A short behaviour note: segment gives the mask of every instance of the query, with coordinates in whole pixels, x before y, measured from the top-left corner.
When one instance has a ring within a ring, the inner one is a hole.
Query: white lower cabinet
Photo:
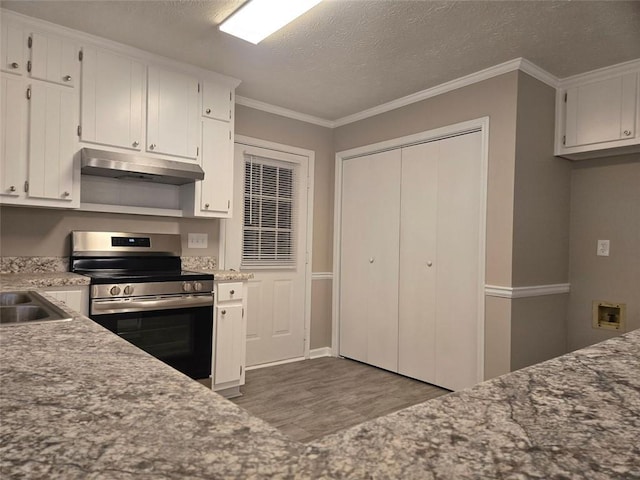
[[[215,282],[214,293],[214,326],[212,378],[212,389],[228,397],[240,395],[239,386],[244,385],[245,371],[246,343],[246,320],[245,313],[247,294],[246,283],[233,281],[229,282]]]
[[[484,258],[480,254],[483,215],[481,211],[482,198],[481,134],[477,132],[345,160],[342,169],[339,317],[340,325],[340,355],[454,390],[468,387],[480,381],[479,350],[479,321],[483,314],[479,300],[484,280],[480,278]]]
[[[87,316],[89,308],[89,286],[81,286],[79,287],[50,287],[45,289],[44,292],[50,296],[66,304],[70,308],[78,313]]]

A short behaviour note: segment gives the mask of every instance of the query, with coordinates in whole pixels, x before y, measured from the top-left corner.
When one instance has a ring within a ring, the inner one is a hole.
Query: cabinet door
[[[144,73],[144,68],[141,63],[127,57],[115,54],[103,49],[84,47],[83,51],[81,91],[81,141],[139,150],[142,148],[142,128]]]
[[[27,128],[28,101],[26,97],[26,85],[21,77],[7,76],[3,75],[0,92],[1,132],[0,155],[0,194],[4,196],[16,197],[23,193],[26,178],[27,150],[27,138],[26,134]]]
[[[398,365],[398,372],[404,375],[432,383],[436,381],[436,283],[438,266],[437,257],[437,215],[439,142],[430,142],[402,149],[402,172],[400,226],[399,330]]]
[[[23,34],[23,30],[21,25],[8,21],[2,17],[1,28],[2,28],[0,40],[0,56],[2,63],[0,67],[2,71],[18,74],[24,74],[26,67],[25,49],[26,43]]]
[[[195,78],[176,72],[149,66],[148,73],[147,135],[147,151],[188,158],[196,160],[198,153],[200,116],[198,106],[198,82]]]
[[[45,293],[58,300],[64,303],[74,311],[83,315],[88,315],[88,287],[79,287],[75,289],[46,290]]]
[[[205,173],[205,178],[200,184],[200,212],[228,214],[230,212],[233,181],[233,154],[229,123],[217,120],[204,119],[202,123],[202,166]]]
[[[44,80],[71,87],[75,86],[77,81],[78,65],[79,61],[78,56],[78,48],[74,41],[64,37],[42,32],[32,32],[29,37],[29,41],[31,53],[30,58],[30,76],[34,79]]]
[[[341,240],[340,315],[340,355],[359,360],[393,371],[397,371],[398,336],[398,272],[399,250],[400,174],[400,149],[348,160],[343,165]]]
[[[243,333],[243,328],[242,305],[238,305],[228,306],[220,305],[216,307],[216,327],[214,371],[214,384],[220,384],[239,381],[242,373],[243,359],[243,344],[245,340]]]
[[[31,85],[28,166],[28,197],[57,200],[68,202],[73,200],[73,159],[75,146],[74,95],[71,89],[40,83]]]
[[[636,72],[571,88],[567,90],[565,146],[569,147],[621,140],[634,137],[636,132],[637,76]]]
[[[202,115],[205,117],[229,122],[231,118],[232,89],[228,87],[211,82],[203,82],[202,107]]]

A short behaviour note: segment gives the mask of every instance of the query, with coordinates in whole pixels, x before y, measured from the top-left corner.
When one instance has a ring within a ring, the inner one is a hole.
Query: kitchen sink
[[[9,326],[67,321],[73,320],[71,316],[39,294],[34,291],[23,291],[19,292],[8,292],[0,293],[0,326]]]

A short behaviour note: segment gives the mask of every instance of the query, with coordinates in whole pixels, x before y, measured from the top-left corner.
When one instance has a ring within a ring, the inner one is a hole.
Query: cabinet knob
[[[65,198],[70,196],[70,192],[66,191],[64,192],[63,192],[62,196],[65,197]]]
[[[206,210],[207,209],[208,209],[210,205],[211,204],[207,203],[204,205]]]
[[[623,132],[625,136],[631,136],[632,132],[630,130],[626,130]]]
[[[235,290],[230,290],[230,295],[234,295],[235,294]]]
[[[63,77],[63,80],[67,82],[68,82],[72,80],[72,77],[69,75],[67,75]]]
[[[149,148],[152,150],[154,150],[156,148],[156,144],[155,143],[151,143],[153,144],[150,144]]]
[[[138,141],[134,141],[132,144],[133,147],[138,147],[139,143]]]
[[[11,68],[16,69],[18,69],[20,65],[16,62],[12,62],[11,64]]]
[[[11,192],[15,192],[16,191],[16,187],[13,185],[12,184],[9,188],[10,193]]]
[[[206,109],[206,114],[210,114],[211,113],[211,109],[209,108]]]
[[[432,261],[427,261],[427,264],[426,262],[427,267],[431,267],[433,265]]]
[[[374,257],[370,257],[369,259],[369,263],[372,263],[370,264],[374,263],[375,259]]]
[[[226,315],[226,310],[221,310],[221,314],[224,315]]]

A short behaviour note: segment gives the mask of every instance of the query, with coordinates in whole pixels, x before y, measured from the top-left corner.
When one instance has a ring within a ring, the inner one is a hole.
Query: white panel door
[[[81,107],[81,140],[106,145],[141,150],[143,141],[142,134],[144,67],[140,62],[99,48],[83,47]]]
[[[199,197],[199,213],[212,213],[227,215],[231,209],[233,182],[233,146],[230,127],[228,122],[218,120],[202,119],[202,167],[205,172],[204,180],[196,183],[196,203]]]
[[[29,144],[28,161],[29,197],[56,200],[64,204],[73,200],[73,160],[75,145],[75,115],[74,104],[75,97],[72,90],[49,84],[35,83],[31,85]]]
[[[28,101],[26,97],[26,86],[22,79],[18,77],[3,75],[0,92],[1,133],[0,154],[0,195],[11,197],[17,197],[24,193],[24,183],[27,178],[26,166],[27,162],[27,143]]]
[[[152,67],[148,67],[147,134],[147,141],[146,150],[151,152],[196,159],[198,150],[200,126],[198,80],[178,72]]]
[[[242,206],[225,225],[225,267],[255,274],[248,284],[246,364],[252,366],[302,357],[304,353],[305,342],[306,286],[308,177],[309,157],[279,151],[236,144],[234,158],[234,205]]]
[[[437,213],[437,257],[434,263],[437,268],[436,293],[436,384],[452,390],[459,390],[477,384],[478,361],[479,295],[479,272],[484,258],[480,258],[481,213],[481,133],[477,132],[439,141]]]
[[[79,51],[77,45],[71,39],[43,32],[33,32],[30,34],[31,48],[31,65],[30,76],[34,79],[44,80],[71,87],[75,86],[77,79],[79,61],[78,56]]]
[[[437,216],[439,141],[402,148],[402,189],[401,193],[399,305],[399,322],[398,373],[430,383],[436,382],[436,283],[438,267],[437,256]]]
[[[398,349],[398,280],[399,246],[400,176],[400,149],[347,160],[343,166],[341,237],[340,300],[340,355],[363,361],[388,370],[397,371]]]

